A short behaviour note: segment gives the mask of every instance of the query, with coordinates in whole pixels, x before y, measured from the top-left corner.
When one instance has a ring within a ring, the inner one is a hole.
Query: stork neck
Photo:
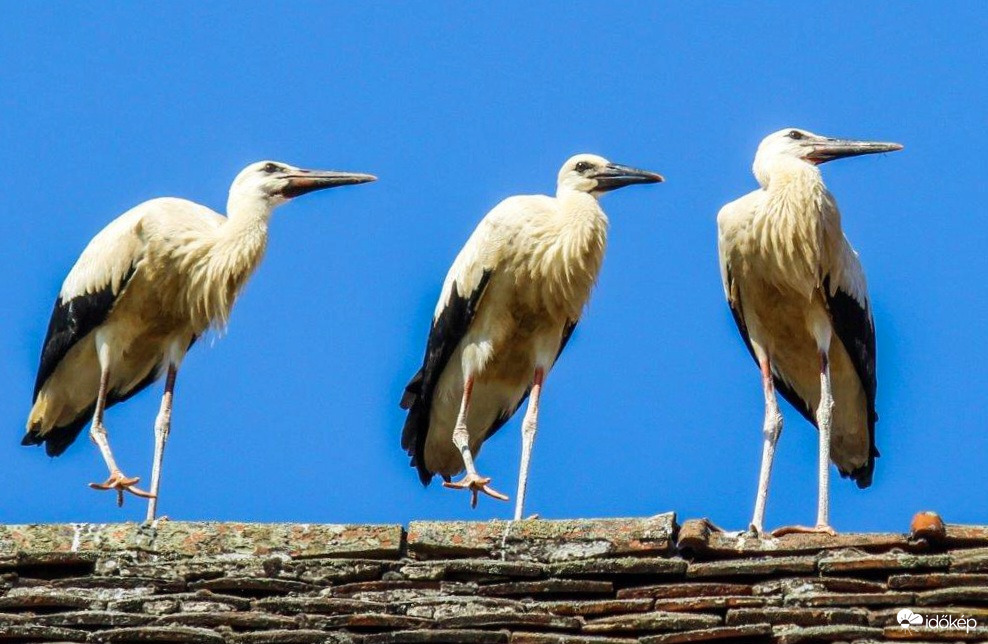
[[[557,189],[556,198],[562,207],[560,212],[579,212],[596,213],[603,215],[597,196],[587,192],[570,188],[564,186]]]
[[[230,277],[235,281],[245,280],[260,261],[266,248],[268,229],[268,223],[274,207],[270,202],[253,199],[238,198],[231,194],[228,204],[227,222],[219,230],[220,244],[226,246],[226,259],[222,260],[223,268],[231,272]],[[236,276],[232,273],[244,273]]]
[[[266,248],[268,229],[268,222],[274,208],[269,202],[252,199],[236,199],[232,194],[228,204],[227,222],[220,230],[221,242],[227,245],[228,258],[236,258],[226,263],[227,267],[234,272],[243,271],[245,280],[259,262]],[[236,282],[241,277],[231,275]]]
[[[818,167],[811,163],[791,157],[777,157],[768,162],[762,162],[757,158],[754,167],[754,173],[762,188],[768,191],[786,190],[795,185],[808,186],[816,184],[822,184],[822,176]]]
[[[266,228],[268,222],[275,206],[270,201],[249,197],[231,192],[227,204],[227,212],[228,224],[235,229]]]
[[[237,199],[231,193],[226,221],[215,229],[213,235],[207,238],[208,242],[201,245],[202,255],[196,269],[199,273],[194,281],[203,287],[190,292],[190,308],[198,326],[204,329],[210,325],[220,328],[224,327],[239,291],[263,259],[267,243],[267,224],[274,206],[261,203],[256,200]]]

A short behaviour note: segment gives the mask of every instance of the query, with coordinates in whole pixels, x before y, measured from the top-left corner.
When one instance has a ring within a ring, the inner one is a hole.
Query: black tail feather
[[[401,445],[410,457],[410,466],[416,467],[419,478],[423,485],[428,486],[435,474],[425,467],[424,449],[430,418],[431,399],[426,399],[421,395],[422,371],[419,371],[406,388],[401,399],[401,408],[409,410],[402,430]]]
[[[53,428],[46,433],[42,435],[31,430],[22,438],[21,446],[45,445],[46,455],[53,457],[61,455],[78,437],[84,427],[91,421],[95,408],[95,403],[79,413],[69,424]],[[106,409],[125,401],[151,385],[159,377],[161,365],[156,365],[134,388],[122,395],[112,392],[107,396]]]
[[[91,419],[94,407],[90,407],[70,424],[60,427],[54,428],[44,435],[40,435],[29,431],[23,438],[21,442],[22,446],[45,445],[46,454],[51,457],[60,456],[76,440],[78,436]]]

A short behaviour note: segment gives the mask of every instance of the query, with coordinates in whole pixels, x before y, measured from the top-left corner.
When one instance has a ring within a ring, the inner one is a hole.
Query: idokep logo
[[[909,609],[901,609],[897,615],[897,621],[903,628],[908,629],[914,626],[921,626],[924,621],[922,616],[913,612]]]
[[[924,617],[908,609],[902,609],[897,614],[897,621],[903,629],[916,629],[925,628],[929,630],[964,630],[968,633],[973,629],[977,628],[977,621],[971,617],[947,615],[935,615]]]

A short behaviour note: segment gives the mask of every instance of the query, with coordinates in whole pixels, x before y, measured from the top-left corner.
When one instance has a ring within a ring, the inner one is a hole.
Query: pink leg
[[[151,498],[151,494],[135,487],[140,479],[136,477],[126,477],[118,467],[108,441],[107,431],[103,423],[106,397],[108,393],[109,369],[102,368],[98,393],[94,414],[90,430],[90,437],[98,446],[109,471],[109,478],[102,483],[89,483],[90,487],[97,490],[115,490],[117,494],[117,505],[122,507],[125,491],[143,498]]]
[[[500,500],[508,500],[507,496],[489,487],[490,478],[480,476],[477,472],[469,446],[469,435],[466,423],[474,382],[473,376],[468,376],[464,384],[464,391],[458,416],[452,439],[454,444],[460,452],[466,471],[464,478],[456,482],[443,482],[444,487],[455,489],[469,489],[471,493],[471,507],[476,507],[479,492]]]
[[[759,360],[765,401],[765,415],[763,427],[763,449],[755,507],[750,529],[755,535],[763,532],[766,503],[776,446],[783,427],[783,419],[779,411],[774,385],[770,361],[768,357]]]
[[[522,517],[527,487],[531,455],[537,429],[539,401],[544,379],[544,372],[543,368],[537,368],[535,372],[527,410],[522,425],[522,449],[516,503],[514,515],[514,520],[520,520]]]

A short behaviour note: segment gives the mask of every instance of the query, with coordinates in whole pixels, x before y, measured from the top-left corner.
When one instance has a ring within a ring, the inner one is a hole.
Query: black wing
[[[95,292],[82,294],[65,301],[59,296],[54,305],[42,351],[32,399],[35,403],[41,389],[74,345],[105,321],[135,271],[133,266],[120,282],[115,292],[110,283]],[[35,445],[46,444],[46,453],[51,456],[60,455],[74,441],[93,413],[92,407],[66,425],[54,428],[42,435],[30,429],[21,441],[21,445]],[[112,392],[108,395],[107,406],[120,402],[140,391],[154,380],[154,369],[148,378],[130,391],[120,395]]]
[[[483,273],[475,289],[465,296],[460,295],[455,280],[446,306],[432,324],[422,367],[405,388],[400,404],[401,408],[409,410],[402,432],[401,445],[411,458],[411,466],[416,467],[422,484],[428,484],[434,474],[425,467],[424,451],[429,425],[433,393],[440,376],[457,347],[467,332],[493,271],[489,269]]]
[[[32,402],[37,399],[38,394],[46,381],[54,372],[63,358],[76,343],[105,321],[118,298],[134,273],[132,267],[121,281],[115,292],[110,283],[102,288],[91,293],[82,294],[65,301],[59,296],[55,303],[44,342],[34,390]]]
[[[728,298],[728,302],[733,318],[749,352],[757,366],[758,360],[753,348],[744,318],[742,302],[739,293],[735,294],[733,282],[729,268],[726,270],[727,290],[731,294]],[[773,381],[775,389],[788,402],[805,418],[816,427],[815,414],[808,403],[799,396],[792,387],[773,373]]]
[[[877,421],[876,404],[877,383],[876,366],[876,336],[873,318],[868,308],[861,305],[851,294],[839,287],[831,292],[829,275],[824,280],[824,290],[834,330],[848,354],[864,390],[868,407],[867,418],[870,440],[870,450],[867,464],[849,473],[861,489],[871,484],[874,467],[874,459],[879,456],[875,440],[875,425]]]

